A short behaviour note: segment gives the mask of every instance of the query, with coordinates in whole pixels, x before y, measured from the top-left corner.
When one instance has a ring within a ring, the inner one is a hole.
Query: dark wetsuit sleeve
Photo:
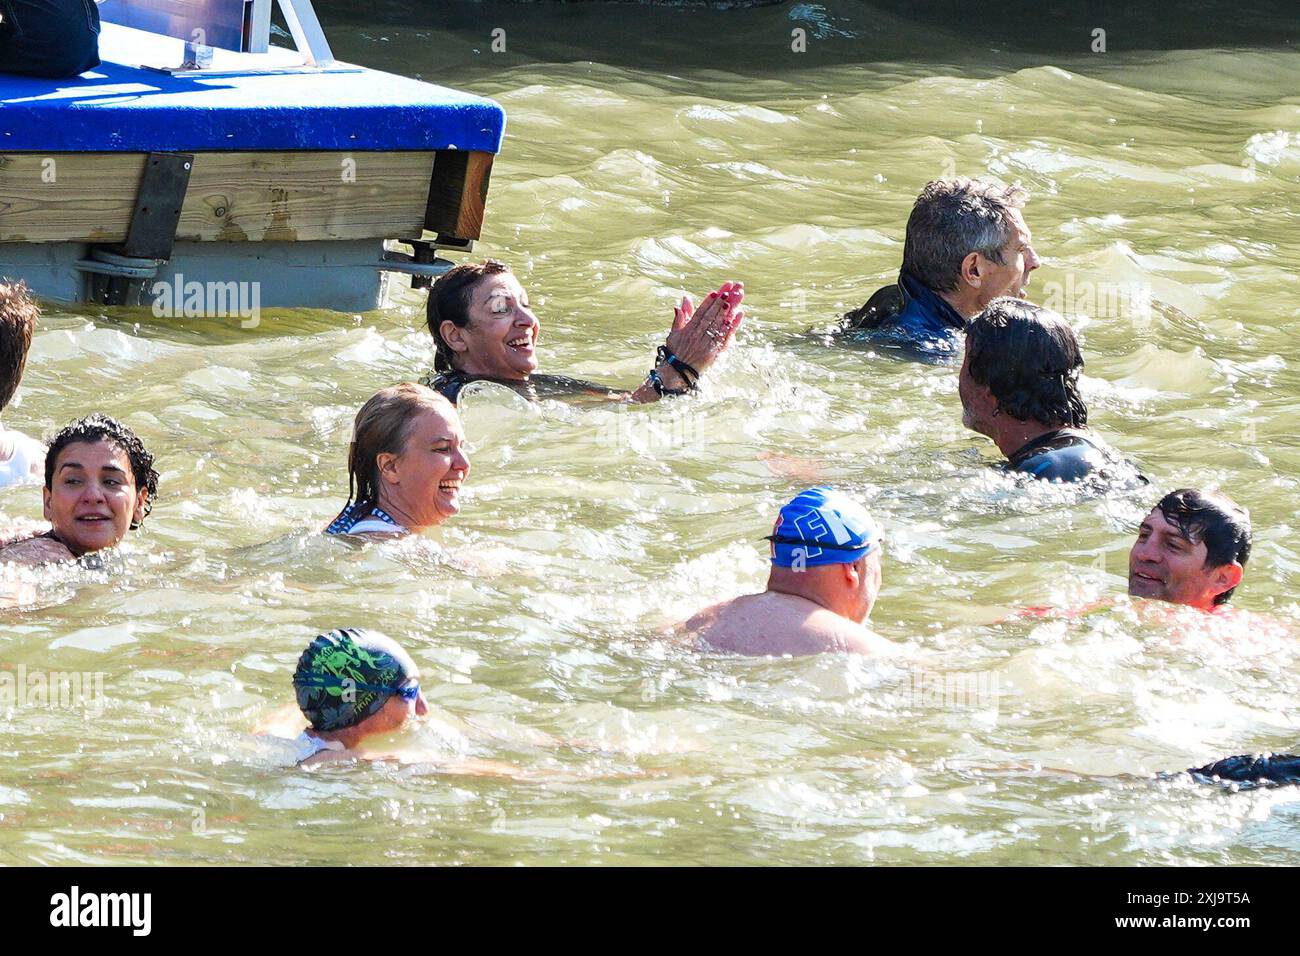
[[[1270,755],[1246,755],[1229,757],[1203,767],[1188,770],[1193,776],[1207,780],[1257,784],[1287,784],[1300,783],[1300,755]]]
[[[454,372],[441,372],[428,376],[421,380],[422,384],[441,394],[455,405],[461,391],[470,379]]]
[[[896,284],[881,288],[872,295],[863,306],[844,315],[842,319],[841,332],[869,331],[877,329],[883,324],[893,321],[906,305],[901,289]]]
[[[1106,456],[1091,444],[1081,441],[1066,447],[1053,449],[1028,457],[1014,466],[1016,470],[1047,481],[1073,482],[1082,479],[1107,465]]]
[[[900,283],[880,289],[859,309],[849,313],[844,318],[838,333],[847,340],[876,346],[902,357],[930,362],[946,362],[961,351],[961,333],[964,323],[960,316],[939,296],[915,280],[900,274]],[[904,283],[910,292],[905,294]]]
[[[1074,429],[1061,429],[1041,436],[1011,455],[1006,467],[1042,480],[1066,483],[1076,482],[1094,475],[1105,481],[1123,480],[1146,484],[1146,480],[1133,465],[1088,433]]]
[[[622,391],[598,384],[559,375],[535,374],[525,381],[501,380],[467,374],[458,370],[438,372],[423,379],[421,383],[438,392],[455,404],[466,387],[474,382],[485,381],[508,388],[530,401],[542,399],[562,399],[590,395],[604,398],[623,395]]]
[[[545,398],[559,398],[585,394],[602,397],[609,397],[625,394],[626,390],[615,389],[601,384],[561,375],[535,374],[530,379],[539,396]]]

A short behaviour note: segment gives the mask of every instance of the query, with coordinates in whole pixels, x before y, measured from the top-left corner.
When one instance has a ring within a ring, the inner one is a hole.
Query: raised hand
[[[743,319],[743,312],[740,307],[744,294],[743,284],[738,282],[726,282],[715,292],[706,297],[698,308],[694,307],[689,296],[684,297],[680,306],[674,307],[674,320],[666,343],[668,350],[683,362],[702,373],[729,347],[735,332]]]

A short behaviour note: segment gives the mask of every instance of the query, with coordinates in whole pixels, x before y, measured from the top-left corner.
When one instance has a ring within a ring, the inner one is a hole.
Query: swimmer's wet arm
[[[76,558],[67,547],[60,542],[44,537],[31,537],[0,548],[0,563],[12,563],[26,565],[37,565],[72,561]]]
[[[890,656],[906,654],[906,649],[902,646],[869,630],[858,638],[862,649],[856,652],[873,656]]]
[[[300,766],[363,760],[370,761],[394,762],[404,765],[426,764],[441,773],[465,776],[484,776],[510,779],[520,781],[549,779],[546,771],[530,770],[499,761],[473,758],[461,758],[449,759],[435,752],[410,748],[387,750],[363,750],[323,751],[304,761]]]
[[[696,646],[700,632],[706,630],[714,624],[725,602],[721,602],[685,615],[672,615],[665,613],[661,618],[656,635],[659,640],[690,647]]]
[[[837,627],[826,631],[823,638],[828,646],[838,651],[872,657],[889,656],[900,652],[899,646],[863,627],[848,626],[843,628]]]
[[[252,729],[252,733],[292,739],[308,727],[308,722],[296,704],[288,704],[277,709],[257,722]]]
[[[638,404],[647,404],[657,402],[662,397],[676,393],[685,393],[690,390],[685,380],[667,363],[659,363],[654,368],[654,374],[658,376],[661,384],[664,389],[664,396],[661,396],[649,376],[635,391],[627,395],[627,401]]]
[[[1041,618],[1054,619],[1071,619],[1088,616],[1113,607],[1115,603],[1113,600],[1100,601],[1074,608],[1060,608],[1049,605],[1024,607],[1013,610],[1011,614],[993,621],[992,624],[996,625],[1016,620]]]

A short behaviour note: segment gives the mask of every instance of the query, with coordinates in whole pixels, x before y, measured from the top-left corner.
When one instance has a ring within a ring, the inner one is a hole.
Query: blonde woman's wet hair
[[[339,518],[349,513],[366,514],[377,505],[381,485],[377,457],[385,453],[399,455],[403,452],[420,412],[427,409],[438,411],[456,419],[455,407],[442,395],[423,385],[405,382],[380,390],[364,404],[355,417],[348,461],[349,477],[349,498]]]

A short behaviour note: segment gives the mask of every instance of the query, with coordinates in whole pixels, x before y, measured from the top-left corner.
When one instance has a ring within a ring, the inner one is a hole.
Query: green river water
[[[480,396],[463,409],[474,461],[461,516],[423,540],[354,549],[317,534],[347,496],[346,451],[354,410],[379,387],[425,374],[433,356],[416,292],[381,313],[267,312],[255,331],[232,322],[164,323],[144,311],[47,310],[10,425],[35,434],[99,408],[122,416],[160,457],[161,496],[146,529],[108,569],[40,576],[38,607],[0,615],[6,667],[102,673],[102,707],[13,707],[1,715],[0,860],[12,863],[367,863],[982,864],[1295,863],[1300,849],[1300,791],[1234,792],[1151,775],[1234,753],[1298,746],[1300,551],[1292,537],[1300,471],[1300,60],[1293,26],[1257,21],[1258,39],[1149,49],[1131,18],[1094,54],[1085,22],[1042,50],[1000,42],[995,23],[974,40],[852,2],[712,12],[633,6],[386,2],[319,6],[339,57],[495,97],[509,115],[479,252],[514,264],[543,322],[542,368],[629,386],[640,380],[684,290],[699,297],[729,277],[746,282],[748,321],[700,396],[647,408],[582,408]],[[896,273],[909,205],[926,180],[953,173],[1022,181],[1041,267],[1029,292],[1075,321],[1087,352],[1086,392],[1097,431],[1145,469],[1153,487],[1100,498],[1014,484],[993,470],[993,446],[961,428],[955,373],[829,344],[821,331]],[[860,496],[887,528],[883,592],[871,621],[914,654],[904,663],[838,658],[759,660],[700,654],[656,639],[658,627],[707,603],[762,586],[773,511],[803,486],[826,481]],[[434,755],[425,763],[296,770],[250,727],[292,698],[292,664],[315,632],[349,624],[375,627],[404,643],[421,665],[433,714],[390,742]],[[1122,594],[1133,529],[1161,492],[1185,485],[1221,486],[1252,511],[1256,547],[1234,604],[1290,627],[1208,631],[1192,616],[1150,619],[1125,604],[1074,620],[1003,620],[1017,605],[1076,605]],[[528,770],[524,780],[440,773],[436,756],[488,758]],[[0,495],[0,515],[37,518],[39,495],[29,487]],[[505,29],[506,53],[490,52],[494,28]],[[807,53],[790,50],[795,28],[806,30]]]

